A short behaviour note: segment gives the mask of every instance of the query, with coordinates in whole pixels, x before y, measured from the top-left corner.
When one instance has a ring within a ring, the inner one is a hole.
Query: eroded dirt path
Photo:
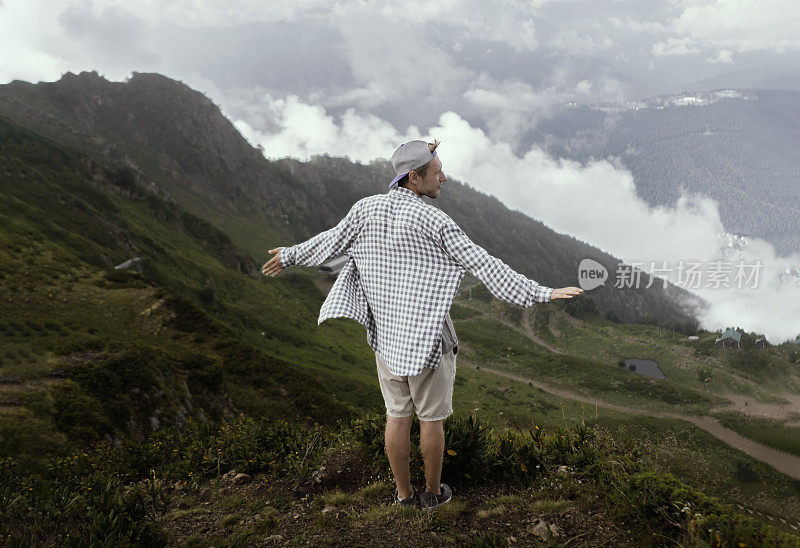
[[[713,407],[710,411],[730,411],[739,412],[750,416],[766,418],[777,420],[784,420],[800,418],[800,394],[791,394],[787,393],[779,394],[771,394],[787,401],[787,403],[776,403],[772,404],[759,402],[754,397],[730,393],[717,394],[729,400],[732,403]]]
[[[562,389],[553,387],[546,383],[505,371],[481,366],[480,370],[530,385],[557,396],[587,403],[603,408],[639,416],[677,419],[689,422],[702,429],[731,447],[741,451],[762,462],[771,466],[776,470],[794,479],[800,479],[800,457],[775,449],[749,439],[722,425],[717,419],[707,416],[696,416],[674,413],[644,410],[610,403],[591,397],[584,396]],[[458,362],[474,369],[476,365],[465,358],[459,353]]]
[[[525,308],[523,311],[523,324],[527,335],[531,340],[553,352],[559,354],[564,354],[564,351],[553,346],[548,343],[536,335],[532,327],[531,314],[531,308]],[[551,323],[551,330],[553,330],[552,325],[552,320]]]

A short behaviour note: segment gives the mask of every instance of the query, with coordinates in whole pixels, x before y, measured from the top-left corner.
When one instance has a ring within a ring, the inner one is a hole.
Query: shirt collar
[[[390,192],[397,192],[399,197],[414,199],[420,202],[424,203],[420,196],[417,195],[413,190],[397,185],[390,190]]]

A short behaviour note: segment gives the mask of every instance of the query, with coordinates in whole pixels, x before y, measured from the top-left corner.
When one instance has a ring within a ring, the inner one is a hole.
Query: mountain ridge
[[[375,180],[386,180],[390,168],[387,161],[362,166],[345,160],[321,157],[306,163],[289,160],[269,161],[246,141],[210,99],[180,82],[156,73],[135,73],[126,83],[109,82],[95,73],[66,74],[58,82],[34,84],[19,82],[0,86],[0,114],[58,141],[68,143],[95,157],[136,171],[188,210],[228,233],[237,244],[259,260],[267,259],[265,249],[299,242],[336,224],[356,200],[375,193]],[[577,264],[585,257],[607,264],[620,261],[569,236],[557,234],[538,221],[504,206],[497,200],[452,179],[447,192],[434,205],[449,214],[474,241],[522,273],[551,288],[577,284]],[[655,321],[689,333],[697,329],[696,310],[707,303],[681,288],[670,286],[665,292],[657,288],[619,290],[602,287],[581,298],[594,300],[598,311],[627,322]],[[65,131],[78,118],[77,130]]]

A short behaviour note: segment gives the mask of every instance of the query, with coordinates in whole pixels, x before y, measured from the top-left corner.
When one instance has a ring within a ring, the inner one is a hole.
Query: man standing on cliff
[[[420,444],[425,468],[426,490],[418,496],[421,509],[432,509],[451,501],[452,491],[441,479],[444,439],[443,420],[452,413],[452,398],[458,346],[449,310],[464,275],[470,270],[497,298],[525,307],[583,293],[579,287],[552,289],[523,276],[473,242],[446,213],[422,200],[422,195],[436,199],[446,178],[436,151],[438,144],[415,140],[401,145],[390,158],[396,175],[387,192],[358,200],[339,224],[298,245],[268,250],[274,255],[262,268],[263,275],[274,276],[291,264],[313,267],[346,253],[349,257],[321,308],[318,324],[329,318],[350,317],[366,326],[368,343],[375,352],[380,387],[388,413],[385,435],[386,451],[396,484],[394,503],[416,505],[416,492],[410,482],[409,460],[411,415],[416,412],[420,426]]]

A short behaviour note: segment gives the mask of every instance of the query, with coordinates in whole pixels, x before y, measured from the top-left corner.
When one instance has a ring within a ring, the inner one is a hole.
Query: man
[[[402,144],[390,158],[396,175],[387,192],[360,199],[338,225],[298,245],[268,250],[274,255],[261,269],[265,275],[274,276],[290,265],[316,266],[346,252],[349,257],[321,308],[318,324],[333,317],[351,317],[366,326],[368,343],[375,352],[380,386],[387,410],[385,437],[386,451],[396,484],[394,503],[413,506],[417,494],[410,482],[409,464],[411,416],[415,410],[420,424],[421,450],[425,467],[426,490],[418,496],[422,509],[432,509],[451,501],[452,489],[440,481],[444,446],[443,420],[452,413],[452,397],[458,346],[449,310],[462,279],[468,270],[478,277],[496,297],[525,307],[583,293],[578,287],[548,288],[516,272],[472,242],[447,214],[422,200],[422,195],[436,199],[446,178],[436,151],[438,144],[417,140]]]

